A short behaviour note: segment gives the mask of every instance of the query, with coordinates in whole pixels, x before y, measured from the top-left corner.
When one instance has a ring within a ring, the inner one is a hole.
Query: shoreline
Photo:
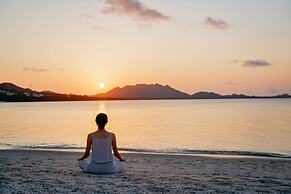
[[[77,161],[81,154],[77,152],[43,151],[37,150],[0,150],[0,193],[7,193],[19,192],[30,193],[97,193],[150,193],[154,192],[165,193],[213,192],[270,192],[291,193],[291,160],[267,158],[235,158],[213,157],[182,155],[166,155],[134,153],[124,153],[122,154],[127,161],[127,168],[124,173],[107,175],[96,175],[86,174],[81,171],[78,166]]]
[[[213,98],[128,98],[104,99],[87,99],[67,100],[34,100],[28,101],[30,100],[16,101],[1,101],[0,99],[0,103],[20,103],[27,102],[31,103],[36,102],[82,102],[101,101],[149,101],[153,100],[155,101],[174,100],[244,100],[242,99],[248,100],[252,100],[256,99],[259,100],[278,99],[291,99],[291,97],[287,97],[267,96],[257,96],[253,97],[249,96],[251,97],[238,97],[230,98],[232,97]]]
[[[155,150],[149,149],[127,148],[119,148],[120,153],[146,154],[165,155],[170,155],[177,156],[175,155],[188,156],[194,156],[211,157],[244,158],[267,158],[280,159],[291,160],[291,156],[287,153],[281,152],[275,152],[257,151],[235,150],[203,150],[181,149],[177,149]],[[55,146],[32,145],[21,145],[1,144],[0,142],[0,150],[13,150],[18,151],[16,150],[31,151],[44,151],[65,152],[80,153],[85,151],[85,147],[72,146],[61,146],[53,145]]]

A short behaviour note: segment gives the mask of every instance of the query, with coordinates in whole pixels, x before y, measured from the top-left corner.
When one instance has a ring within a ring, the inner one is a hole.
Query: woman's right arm
[[[92,138],[90,134],[87,136],[87,143],[85,152],[83,156],[79,159],[77,160],[83,160],[87,158],[90,154],[91,147],[92,143]]]
[[[118,151],[116,140],[115,134],[112,134],[112,144],[113,148],[114,156],[120,160],[121,161],[127,162],[123,159],[122,158]]]

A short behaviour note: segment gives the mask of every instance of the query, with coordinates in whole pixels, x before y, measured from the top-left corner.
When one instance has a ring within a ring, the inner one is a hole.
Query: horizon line
[[[18,87],[24,88],[25,89],[29,89],[36,92],[43,92],[48,91],[60,94],[70,95],[85,96],[91,97],[93,96],[97,96],[103,94],[105,94],[110,91],[116,88],[120,88],[121,89],[128,86],[147,85],[159,85],[165,87],[169,87],[173,89],[191,96],[200,92],[214,93],[222,96],[235,95],[243,95],[251,97],[271,97],[275,96],[286,95],[284,94],[291,95],[287,92],[283,92],[278,94],[272,95],[247,95],[243,93],[238,93],[224,94],[220,93],[210,90],[211,91],[200,90],[193,93],[191,93],[185,92],[173,87],[168,84],[165,85],[157,83],[144,83],[130,84],[122,86],[117,86],[107,90],[104,92],[93,94],[79,94],[68,92],[70,93],[65,93],[53,91],[48,89],[47,91],[46,89],[40,90],[35,90],[30,87],[23,87],[15,84],[11,82],[1,82],[0,84],[12,84]]]

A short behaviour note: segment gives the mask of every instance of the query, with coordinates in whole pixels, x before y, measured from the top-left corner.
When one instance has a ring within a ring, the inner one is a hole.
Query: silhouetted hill
[[[32,90],[28,88],[23,88],[11,83],[1,83],[0,86],[0,101],[12,102],[16,102],[37,101],[61,101],[82,100],[90,100],[90,97],[86,96],[78,95],[74,95],[62,94],[49,91],[44,91],[40,92]]]
[[[201,91],[196,93],[195,93],[191,95],[191,98],[198,99],[214,99],[221,98],[223,97],[219,94],[212,92],[207,92]]]
[[[119,100],[142,99],[226,99],[249,98],[290,98],[291,96],[287,94],[285,94],[274,96],[249,96],[242,94],[222,95],[212,92],[205,92],[201,91],[191,95],[177,90],[167,85],[165,86],[158,84],[145,84],[129,85],[122,88],[117,87],[105,93],[99,94],[92,96],[82,95],[66,94],[62,94],[51,91],[45,90],[40,92],[32,90],[28,88],[23,88],[15,85],[11,83],[0,83],[0,101],[13,102],[38,101],[76,101],[99,100]]]
[[[27,88],[22,88],[11,83],[2,83],[0,84],[0,88],[3,92],[4,91],[15,93],[23,93],[27,92],[28,93],[32,93],[33,91],[31,89]]]
[[[290,95],[285,93],[286,94],[276,95],[278,96],[273,96],[273,98],[290,98],[291,96]]]
[[[225,97],[236,98],[244,98],[251,97],[243,94],[233,94],[231,95],[225,95]]]
[[[111,98],[132,99],[179,99],[188,98],[191,96],[190,95],[177,90],[167,85],[163,86],[159,84],[139,84],[135,85],[129,85],[122,88],[118,87],[115,88],[105,93],[96,95],[99,97],[106,98],[111,97]]]

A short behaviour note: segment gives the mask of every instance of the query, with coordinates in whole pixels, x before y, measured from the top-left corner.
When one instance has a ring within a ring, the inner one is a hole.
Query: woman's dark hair
[[[108,118],[106,114],[104,113],[99,113],[96,117],[95,121],[99,128],[103,129],[107,123],[108,122]]]

